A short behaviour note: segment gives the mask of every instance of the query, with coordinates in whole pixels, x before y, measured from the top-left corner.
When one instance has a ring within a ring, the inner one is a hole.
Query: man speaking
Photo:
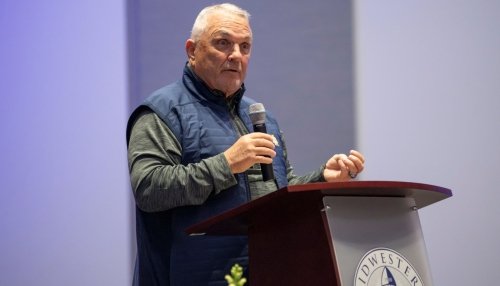
[[[355,150],[347,154],[335,154],[320,168],[304,176],[296,176],[288,160],[284,141],[276,119],[267,112],[265,120],[265,132],[254,132],[249,109],[255,102],[244,95],[245,91],[244,80],[252,49],[252,31],[250,27],[248,12],[232,4],[222,4],[207,7],[200,12],[194,23],[191,35],[185,45],[187,60],[181,79],[154,92],[131,115],[127,129],[128,157],[130,174],[136,205],[137,255],[133,285],[171,285],[175,286],[226,285],[224,276],[236,262],[248,268],[247,237],[222,237],[188,236],[184,231],[188,226],[291,184],[327,181],[347,181],[364,169],[364,156]],[[261,165],[272,165],[273,179],[263,180]]]

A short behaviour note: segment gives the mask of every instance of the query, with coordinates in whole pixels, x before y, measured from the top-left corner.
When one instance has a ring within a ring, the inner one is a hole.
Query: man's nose
[[[237,60],[241,59],[242,55],[240,45],[238,44],[234,44],[231,52],[228,57],[229,60]]]

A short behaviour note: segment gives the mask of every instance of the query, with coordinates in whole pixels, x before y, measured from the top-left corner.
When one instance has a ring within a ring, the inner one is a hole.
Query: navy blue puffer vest
[[[187,236],[184,230],[191,225],[249,201],[250,197],[248,182],[246,174],[237,174],[237,185],[216,195],[211,195],[203,205],[180,207],[160,212],[148,213],[136,207],[136,227],[138,252],[134,277],[134,286],[146,286],[153,285],[174,286],[227,285],[223,276],[229,273],[231,266],[237,263],[248,268],[247,237]],[[141,109],[150,108],[165,122],[182,146],[182,164],[196,163],[203,159],[219,154],[229,148],[238,139],[239,135],[234,126],[225,99],[211,92],[186,65],[182,80],[167,86],[153,93],[130,117],[127,132],[127,142],[135,118]],[[280,188],[287,185],[285,160],[282,148],[276,147],[277,156],[273,160],[274,173]],[[239,115],[249,131],[252,127],[247,108],[255,101],[243,96],[244,88],[243,86],[238,99]],[[268,112],[266,122],[268,133],[273,134],[283,146],[278,124]]]

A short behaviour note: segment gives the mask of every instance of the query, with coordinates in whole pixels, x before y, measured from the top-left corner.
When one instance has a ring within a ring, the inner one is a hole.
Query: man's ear
[[[196,45],[194,41],[195,40],[189,39],[186,42],[185,47],[187,56],[190,63],[194,62],[195,58],[195,49]]]

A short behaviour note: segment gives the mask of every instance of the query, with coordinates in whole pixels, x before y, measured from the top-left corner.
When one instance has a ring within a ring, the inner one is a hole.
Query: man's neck
[[[194,69],[188,61],[187,67],[188,65],[188,67],[191,71],[197,81],[203,84],[209,90],[215,95],[217,96],[224,97],[228,102],[232,97],[233,99],[235,95],[241,92],[242,88],[239,89],[234,93],[228,96],[225,92],[222,91],[217,89],[213,89],[209,87],[207,83],[203,80],[202,80],[200,76],[197,75]]]

